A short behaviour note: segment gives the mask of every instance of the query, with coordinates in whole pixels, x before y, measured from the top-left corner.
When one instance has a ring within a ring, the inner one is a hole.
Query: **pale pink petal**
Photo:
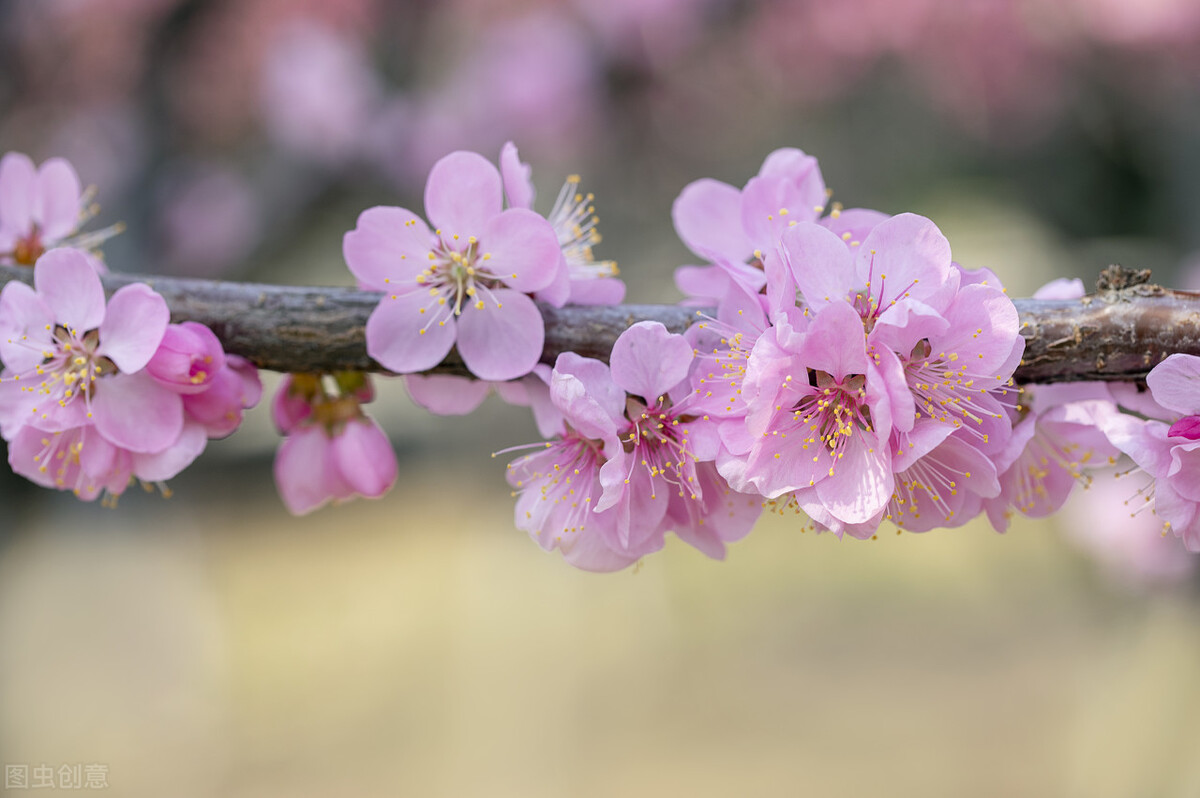
[[[781,233],[792,225],[815,222],[820,214],[817,208],[825,199],[815,203],[806,188],[782,177],[755,177],[748,182],[742,193],[741,221],[752,248],[765,254],[773,251],[779,244]]]
[[[534,204],[535,192],[531,176],[532,170],[530,166],[520,161],[518,150],[514,143],[510,141],[504,144],[501,151],[499,162],[505,194],[510,207],[532,209]]]
[[[713,260],[715,256],[735,261],[744,261],[751,257],[753,247],[742,228],[741,217],[741,192],[733,186],[716,180],[704,178],[687,185],[673,203],[672,216],[676,232],[685,245],[700,257]]]
[[[153,454],[134,454],[132,459],[133,473],[138,479],[148,482],[160,482],[173,478],[198,458],[206,447],[208,437],[203,424],[188,421],[184,426],[178,440],[164,451]]]
[[[702,299],[704,304],[709,305],[718,302],[725,294],[729,287],[731,280],[727,272],[719,266],[681,266],[675,269],[674,278],[676,286],[686,297]]]
[[[660,322],[644,321],[633,325],[620,335],[613,346],[610,361],[613,382],[627,392],[641,397],[653,405],[672,388],[687,377],[694,355],[691,344],[681,335],[670,333]]]
[[[447,237],[457,234],[465,238],[472,235],[478,236],[489,219],[502,211],[503,191],[501,177],[495,166],[477,153],[464,151],[456,151],[440,159],[430,171],[425,190],[425,207],[427,219]]]
[[[113,361],[122,372],[127,374],[139,371],[147,365],[162,341],[170,319],[170,311],[164,299],[145,284],[137,283],[121,287],[109,301],[108,310],[99,329],[100,345],[97,352]]]
[[[23,373],[33,369],[45,359],[44,354],[52,343],[53,315],[33,289],[21,282],[15,280],[6,284],[0,294],[0,359],[8,369],[18,373]]]
[[[835,234],[848,246],[858,246],[878,224],[891,217],[887,214],[871,209],[852,208],[842,210],[835,215],[823,217],[818,223]]]
[[[41,226],[44,240],[50,242],[57,241],[71,234],[78,226],[80,210],[81,185],[77,173],[70,163],[61,158],[52,158],[43,163],[39,170],[38,177],[40,207],[34,209]]]
[[[585,571],[604,573],[621,570],[636,562],[641,556],[632,556],[616,552],[605,543],[604,536],[590,529],[577,535],[571,545],[563,550],[563,557],[570,565]]]
[[[436,240],[424,221],[406,208],[378,206],[363,211],[358,218],[356,228],[346,233],[343,239],[343,254],[348,267],[357,279],[360,288],[393,293],[416,286],[416,277],[431,265],[428,256]]]
[[[290,512],[295,515],[303,515],[318,508],[332,498],[336,489],[340,487],[328,475],[327,462],[330,456],[330,442],[321,426],[301,427],[284,439],[276,453],[274,464],[274,473],[276,485],[282,500]]]
[[[1200,357],[1184,354],[1173,354],[1154,367],[1147,377],[1146,381],[1155,401],[1167,409],[1186,415],[1200,415]]]
[[[1084,296],[1086,292],[1083,282],[1078,278],[1058,278],[1047,283],[1038,289],[1033,295],[1033,299],[1048,300],[1069,300],[1078,299]]]
[[[845,302],[854,282],[853,258],[845,245],[835,234],[817,224],[801,223],[786,229],[781,238],[781,252],[797,289],[808,303],[815,308],[830,302]]]
[[[69,248],[59,248],[48,251],[39,258],[35,266],[34,281],[37,292],[54,316],[55,322],[76,331],[80,335],[98,328],[105,317],[105,296],[99,277],[82,252]]]
[[[514,290],[498,289],[490,293],[496,304],[487,303],[481,311],[473,305],[466,307],[458,321],[457,347],[464,363],[471,372],[482,379],[497,381],[515,379],[529,373],[537,363],[541,355],[544,342],[544,323],[535,303],[527,296]]]
[[[812,321],[803,342],[800,353],[802,361],[809,368],[826,372],[841,382],[847,375],[866,374],[868,362],[865,337],[861,317],[848,303],[840,302],[823,306]]]
[[[890,460],[885,447],[874,441],[872,436],[857,433],[847,437],[842,456],[834,468],[834,474],[815,483],[816,493],[821,502],[832,515],[848,525],[868,522],[885,507],[893,492],[894,482]]]
[[[548,221],[532,211],[514,207],[488,219],[479,236],[482,255],[476,265],[477,269],[494,275],[510,287],[523,292],[531,292],[549,286],[555,279],[563,258],[556,234]]]
[[[781,148],[770,153],[764,161],[758,173],[759,178],[780,178],[789,182],[796,190],[805,206],[815,208],[826,204],[827,196],[826,187],[816,158],[796,148]]]
[[[624,300],[626,292],[626,285],[622,280],[615,278],[600,278],[598,279],[589,279],[571,280],[568,300],[571,304],[588,306],[611,305],[619,304]]]
[[[93,420],[97,431],[113,444],[131,451],[147,453],[160,452],[177,441],[182,431],[184,417],[182,400],[179,395],[154,381],[147,373],[129,375],[124,374],[100,379],[97,383],[92,403]]]
[[[354,492],[367,498],[378,498],[388,491],[395,482],[398,471],[395,453],[386,434],[372,419],[362,418],[350,421],[332,441],[330,446],[332,461],[344,481],[353,488]]]
[[[456,324],[453,316],[424,291],[383,298],[366,323],[366,337],[368,354],[387,369],[399,373],[423,371],[441,362],[455,344]]]
[[[950,245],[945,237],[930,219],[906,212],[890,218],[878,224],[856,250],[856,283],[868,285],[880,308],[885,308],[907,296],[920,300],[937,310],[943,309],[957,289],[957,284],[951,284],[952,271]]]
[[[549,397],[554,406],[560,410],[568,423],[586,437],[600,439],[614,435],[623,417],[625,405],[625,393],[612,382],[609,367],[600,361],[579,356],[571,351],[559,355],[552,373],[549,389]]]
[[[448,375],[421,375],[411,374],[404,376],[405,385],[412,399],[423,408],[437,415],[457,416],[471,413],[480,406],[488,394],[490,385],[486,381]]]
[[[571,299],[572,287],[569,270],[565,257],[560,254],[559,262],[555,269],[554,280],[547,286],[532,293],[535,301],[545,303],[557,308],[562,307]]]
[[[7,230],[14,230],[22,234],[27,233],[32,226],[37,185],[37,170],[32,160],[22,153],[8,152],[0,161],[0,224]]]

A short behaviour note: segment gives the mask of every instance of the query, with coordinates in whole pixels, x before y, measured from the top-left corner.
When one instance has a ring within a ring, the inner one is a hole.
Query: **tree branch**
[[[103,278],[108,293],[132,282],[145,282],[163,296],[170,307],[173,322],[194,321],[210,326],[228,352],[244,356],[260,368],[284,372],[385,371],[366,354],[364,324],[381,295],[344,288],[317,288],[117,274]],[[1156,363],[1174,352],[1200,355],[1200,294],[1166,289],[1143,283],[1123,272],[1112,272],[1119,279],[1101,280],[1102,291],[1079,300],[1015,300],[1026,341],[1026,355],[1016,374],[1018,382],[1056,382],[1091,380],[1128,381],[1142,379]],[[661,305],[555,308],[542,305],[547,331],[542,361],[552,364],[560,352],[573,351],[581,355],[606,359],[616,338],[626,327],[640,320],[658,320],[673,332],[681,332],[696,319],[696,309]],[[32,269],[0,265],[0,285],[16,279],[32,285]],[[444,362],[431,371],[439,373],[467,374],[459,356],[453,351]]]

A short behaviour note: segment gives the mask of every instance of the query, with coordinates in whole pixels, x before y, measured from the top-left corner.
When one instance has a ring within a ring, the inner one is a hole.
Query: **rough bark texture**
[[[1200,294],[1165,289],[1145,282],[1148,274],[1107,269],[1096,293],[1080,300],[1015,299],[1027,344],[1024,361],[1016,373],[1019,382],[1052,382],[1093,380],[1126,381],[1142,379],[1151,368],[1168,355],[1177,352],[1200,355]],[[282,286],[150,276],[110,275],[103,279],[107,292],[132,282],[146,282],[166,299],[175,322],[190,320],[208,324],[230,353],[242,355],[263,369],[296,372],[330,372],[340,370],[385,371],[365,353],[364,325],[380,295],[351,289]],[[696,309],[653,305],[625,305],[609,307],[541,307],[547,324],[543,362],[552,363],[563,350],[606,359],[616,337],[628,326],[640,320],[658,320],[674,332],[682,332],[696,317]],[[14,279],[32,283],[31,269],[0,266],[0,285]],[[433,372],[466,374],[455,351]]]

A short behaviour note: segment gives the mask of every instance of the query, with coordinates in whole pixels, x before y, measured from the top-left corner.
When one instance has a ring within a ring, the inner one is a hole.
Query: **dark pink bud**
[[[169,325],[158,349],[146,367],[147,371],[159,382],[180,394],[195,394],[207,390],[225,364],[225,356],[220,342],[208,327],[195,322]]]
[[[1175,422],[1170,428],[1168,434],[1171,437],[1182,437],[1192,440],[1196,440],[1200,439],[1200,416],[1193,415],[1185,417]]]

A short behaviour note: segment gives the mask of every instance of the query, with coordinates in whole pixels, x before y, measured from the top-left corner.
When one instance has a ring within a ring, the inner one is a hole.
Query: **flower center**
[[[438,231],[439,240],[428,254],[429,266],[415,278],[417,283],[428,287],[429,295],[437,298],[436,304],[441,308],[445,308],[454,316],[460,316],[466,304],[473,304],[477,310],[484,310],[489,303],[498,308],[503,307],[492,292],[510,275],[500,275],[489,270],[487,262],[491,259],[490,253],[480,251],[478,240],[472,235],[465,239],[466,246],[462,247],[462,238],[456,233],[448,239]],[[444,324],[443,313],[433,314]]]
[[[40,233],[36,227],[26,237],[18,239],[13,250],[13,257],[17,265],[33,266],[41,255],[46,251],[41,238]]]

